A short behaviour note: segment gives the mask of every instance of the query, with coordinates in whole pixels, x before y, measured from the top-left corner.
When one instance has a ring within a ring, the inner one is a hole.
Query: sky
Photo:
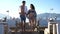
[[[60,0],[24,0],[26,1],[26,5],[29,11],[30,7],[30,4],[33,4],[35,7],[35,11],[36,9],[37,14],[46,13],[55,13],[60,14]],[[15,18],[19,17],[19,6],[21,6],[23,0],[0,0],[0,14],[8,15],[12,17],[16,17]],[[8,10],[9,10],[9,13],[5,12]],[[51,10],[52,9],[54,10]]]

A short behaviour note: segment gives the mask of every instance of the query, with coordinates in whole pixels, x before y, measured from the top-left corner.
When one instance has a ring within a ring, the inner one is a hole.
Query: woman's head
[[[34,10],[35,10],[35,8],[33,4],[30,4],[30,8]]]

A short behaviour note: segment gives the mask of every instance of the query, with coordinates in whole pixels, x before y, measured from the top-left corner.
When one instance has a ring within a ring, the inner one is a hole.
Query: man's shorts
[[[26,16],[22,15],[20,15],[21,21],[25,21],[26,20]]]

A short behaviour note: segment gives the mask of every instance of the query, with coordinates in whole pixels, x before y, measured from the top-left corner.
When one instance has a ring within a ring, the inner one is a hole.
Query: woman
[[[31,26],[37,25],[36,24],[36,15],[37,17],[36,13],[35,8],[33,4],[30,4],[30,9],[28,11],[28,15],[27,13],[29,20]]]

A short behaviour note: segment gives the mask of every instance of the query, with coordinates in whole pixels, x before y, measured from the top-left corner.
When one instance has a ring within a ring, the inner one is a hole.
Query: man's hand
[[[19,14],[21,14],[20,11]]]

